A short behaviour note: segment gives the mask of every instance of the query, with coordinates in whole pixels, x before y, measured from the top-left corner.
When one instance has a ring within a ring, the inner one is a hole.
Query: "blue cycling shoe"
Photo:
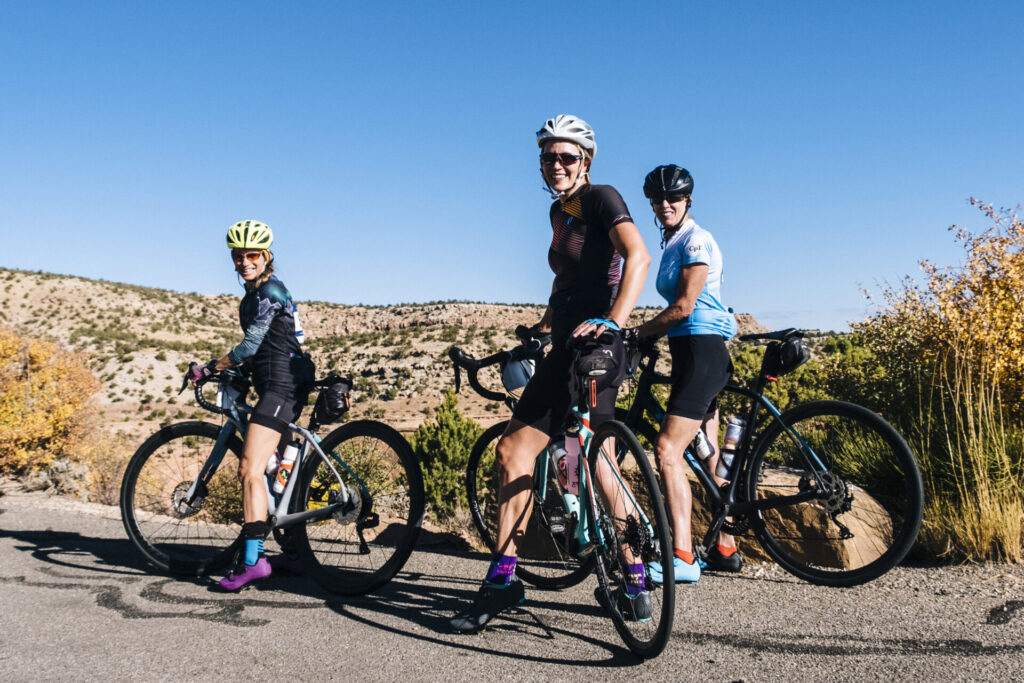
[[[699,580],[701,573],[701,565],[696,561],[692,564],[688,564],[677,557],[673,557],[673,565],[675,582],[680,583],[695,583]],[[650,562],[648,565],[648,573],[651,580],[656,584],[661,584],[663,581],[663,569],[661,563],[657,562]]]

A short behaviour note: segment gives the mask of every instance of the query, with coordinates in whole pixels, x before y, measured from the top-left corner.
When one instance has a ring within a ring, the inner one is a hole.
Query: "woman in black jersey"
[[[205,375],[243,364],[251,369],[253,386],[259,396],[246,432],[243,455],[239,465],[239,477],[242,483],[244,520],[242,531],[245,555],[219,584],[226,590],[236,591],[253,581],[270,575],[275,568],[296,573],[301,572],[301,564],[296,557],[285,554],[268,559],[263,554],[263,543],[269,529],[266,519],[267,503],[264,475],[269,461],[276,449],[282,452],[290,438],[289,424],[296,420],[305,404],[310,385],[314,378],[314,369],[308,355],[304,355],[299,344],[302,332],[291,295],[280,280],[273,275],[272,232],[268,225],[248,219],[235,224],[228,230],[227,241],[237,273],[243,281],[246,291],[238,311],[245,338],[226,355],[203,366],[193,363],[190,370],[191,379],[196,382]]]
[[[651,258],[620,194],[611,186],[591,184],[589,174],[596,149],[593,130],[585,121],[568,114],[549,119],[537,134],[542,176],[555,201],[549,210],[553,234],[547,258],[555,277],[547,309],[533,331],[552,334],[552,348],[525,389],[507,429],[496,446],[500,474],[498,548],[473,606],[450,620],[454,630],[465,633],[479,631],[495,614],[524,600],[523,584],[513,578],[517,557],[516,538],[523,536],[530,512],[530,486],[535,459],[564,420],[570,406],[569,390],[571,354],[566,345],[570,336],[599,335],[607,329],[616,330],[627,320],[642,290]],[[591,425],[594,430],[613,415],[617,389],[611,386],[598,394],[597,407],[591,411]],[[645,597],[638,581],[625,587],[630,599]],[[643,574],[643,565],[636,565],[640,578]]]

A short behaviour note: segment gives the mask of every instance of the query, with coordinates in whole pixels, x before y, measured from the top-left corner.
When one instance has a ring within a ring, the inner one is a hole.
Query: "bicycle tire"
[[[320,447],[332,460],[334,470],[326,466],[318,454],[312,451],[303,464],[297,503],[300,509],[312,509],[331,503],[343,484],[358,497],[359,505],[355,512],[295,526],[291,537],[310,576],[328,591],[347,596],[364,595],[377,589],[392,579],[407,561],[415,545],[422,522],[425,503],[421,471],[412,448],[396,430],[377,421],[357,421],[341,425],[322,440]],[[335,475],[335,470],[343,477],[340,482]]]
[[[675,609],[675,585],[672,571],[665,572],[663,585],[658,586],[651,582],[648,569],[649,562],[659,562],[664,567],[673,567],[672,536],[657,477],[635,435],[622,422],[608,421],[600,427],[592,440],[588,454],[588,469],[594,486],[597,509],[596,526],[600,527],[607,542],[594,548],[598,578],[597,598],[609,613],[616,630],[633,653],[643,658],[654,658],[663,651],[670,638]],[[630,619],[621,608],[618,594],[622,589],[626,568],[626,546],[642,562],[651,610],[650,619],[643,621]],[[603,485],[600,471],[611,472],[602,450],[613,439],[615,462],[619,463],[621,478],[606,474],[611,480],[608,486]],[[636,514],[637,505],[642,510],[649,524]]]
[[[923,506],[923,489],[919,470],[910,447],[891,425],[874,412],[854,404],[836,401],[820,401],[800,405],[786,411],[779,420],[772,420],[757,441],[745,475],[745,488],[749,501],[759,501],[821,487],[809,471],[794,442],[782,428],[786,424],[805,440],[840,485],[828,487],[829,494],[777,510],[756,511],[750,515],[754,535],[768,554],[787,571],[811,583],[830,586],[852,586],[871,581],[888,571],[905,557],[920,530]],[[847,527],[854,538],[845,539],[836,521]]]
[[[176,575],[201,576],[229,564],[236,547],[243,519],[241,486],[237,480],[238,461],[242,453],[242,442],[235,433],[227,442],[227,451],[212,479],[210,490],[193,506],[185,507],[179,498],[192,484],[212,451],[221,427],[210,423],[194,421],[168,425],[151,436],[137,450],[129,462],[122,480],[120,503],[122,520],[129,538],[150,564],[161,571]]]
[[[581,561],[569,551],[565,532],[553,534],[547,522],[552,511],[564,514],[564,505],[553,483],[549,481],[547,501],[540,501],[534,496],[530,518],[518,554],[516,573],[521,580],[536,587],[546,589],[562,589],[581,583],[592,572],[593,560],[589,557]],[[504,421],[488,428],[473,445],[467,466],[466,488],[472,519],[480,537],[492,553],[496,552],[497,516],[497,469],[494,465],[494,447],[510,421]]]

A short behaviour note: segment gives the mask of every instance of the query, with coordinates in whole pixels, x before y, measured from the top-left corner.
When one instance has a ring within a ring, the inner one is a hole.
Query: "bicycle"
[[[321,440],[315,434],[321,425],[338,420],[347,408],[350,381],[332,374],[313,385],[321,390],[307,428],[289,424],[299,444],[298,453],[282,494],[276,495],[270,485],[275,474],[266,475],[269,521],[276,540],[284,547],[294,548],[311,577],[330,592],[351,596],[369,593],[386,583],[401,569],[411,553],[419,532],[425,505],[421,472],[411,447],[399,433],[383,423],[365,420],[342,424]],[[251,408],[245,401],[251,383],[237,372],[228,370],[197,382],[194,391],[198,405],[225,418],[222,426],[198,420],[167,425],[146,440],[130,459],[122,482],[120,502],[123,524],[131,541],[155,569],[175,575],[203,576],[227,565],[241,546],[242,494],[236,471]],[[218,386],[215,403],[204,397],[203,388],[208,382]]]
[[[919,533],[923,508],[923,490],[920,473],[911,449],[894,428],[879,415],[863,407],[842,401],[815,401],[795,406],[781,413],[764,395],[766,385],[810,358],[805,348],[795,350],[796,364],[785,368],[777,362],[786,345],[802,346],[803,331],[790,328],[769,333],[742,335],[740,341],[769,341],[753,390],[728,383],[719,398],[734,396],[737,405],[749,404],[744,415],[747,424],[736,450],[728,483],[720,488],[700,464],[693,444],[683,454],[709,501],[711,521],[698,552],[711,546],[720,529],[737,536],[751,530],[761,546],[774,561],[798,578],[820,585],[853,587],[883,575],[905,557]],[[623,422],[654,445],[658,431],[645,417],[660,425],[665,410],[652,391],[654,384],[671,384],[671,378],[654,370],[659,354],[654,342],[643,342],[632,349],[632,366],[637,390]]]
[[[646,576],[644,588],[650,591],[651,617],[642,621],[618,592],[630,562],[643,564],[670,561],[672,548],[667,517],[655,474],[634,434],[619,421],[607,421],[594,432],[590,427],[587,382],[594,378],[574,376],[580,403],[573,405],[564,429],[536,458],[533,477],[532,512],[525,536],[516,543],[519,556],[516,573],[520,578],[540,587],[559,588],[575,585],[595,571],[598,581],[596,596],[611,617],[617,631],[632,652],[646,658],[657,656],[668,642],[674,615],[674,580],[668,575],[662,585],[655,585]],[[507,421],[488,428],[473,446],[467,470],[467,488],[474,523],[491,552],[496,551],[497,483],[493,474],[486,476],[487,460],[494,461],[492,444],[504,431]],[[460,383],[460,368],[467,369],[472,387],[486,397],[505,400],[511,409],[515,404],[514,398],[481,387],[476,373],[482,368],[517,358],[537,344],[532,340],[523,346],[478,360],[454,347],[449,354],[455,366],[457,391]],[[577,495],[568,490],[573,475],[568,469],[559,477],[562,445],[577,445],[581,455],[576,462]],[[574,345],[590,343],[591,339],[580,339]],[[490,450],[491,459],[483,457]]]

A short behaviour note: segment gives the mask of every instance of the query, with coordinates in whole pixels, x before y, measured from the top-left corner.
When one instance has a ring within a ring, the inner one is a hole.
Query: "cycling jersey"
[[[255,290],[247,292],[240,303],[239,312],[240,323],[245,334],[244,340],[229,352],[228,357],[236,365],[251,359],[252,365],[253,385],[261,395],[265,389],[273,387],[288,394],[298,385],[311,381],[295,361],[303,357],[299,340],[302,334],[296,307],[289,292],[280,280],[272,276]]]
[[[620,195],[613,187],[605,185],[586,185],[565,203],[557,201],[552,204],[550,214],[553,235],[548,254],[549,264],[555,275],[554,290],[549,302],[553,315],[553,338],[562,342],[579,323],[591,317],[603,317],[609,312],[617,294],[621,275],[621,257],[616,251],[610,237],[611,228],[621,223],[632,221],[625,203]]]
[[[708,266],[707,281],[699,294],[692,313],[668,331],[668,338],[689,335],[712,334],[728,339],[735,335],[737,328],[735,316],[721,303],[721,287],[723,268],[721,251],[711,234],[697,225],[692,219],[688,218],[668,241],[663,252],[656,283],[658,292],[671,304],[678,299],[678,281],[682,268],[694,264],[702,263]]]

